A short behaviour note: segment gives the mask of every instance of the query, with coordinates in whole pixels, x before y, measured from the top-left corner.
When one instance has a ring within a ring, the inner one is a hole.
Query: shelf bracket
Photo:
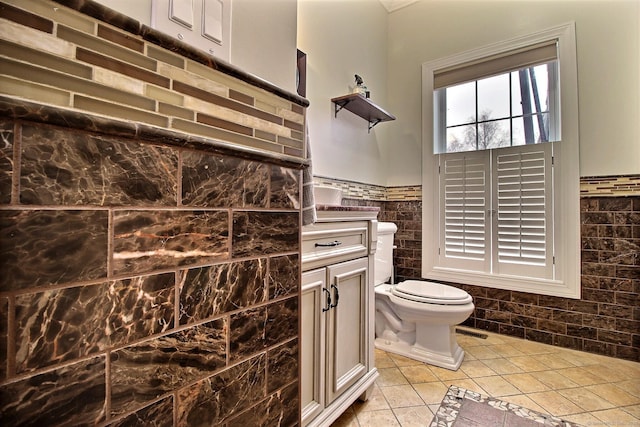
[[[375,126],[382,121],[381,119],[378,119],[374,121],[369,121],[368,132],[369,134],[371,130]]]
[[[343,103],[334,103],[334,118],[338,118],[337,117],[338,112],[342,110],[350,101],[347,101]]]

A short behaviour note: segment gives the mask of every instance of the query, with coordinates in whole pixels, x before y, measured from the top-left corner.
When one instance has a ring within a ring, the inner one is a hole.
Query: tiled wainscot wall
[[[586,177],[581,179],[581,299],[570,299],[475,286],[460,286],[473,295],[476,309],[465,323],[468,326],[554,345],[636,361],[640,360],[640,176]],[[341,188],[345,197],[344,204],[380,206],[379,220],[395,222],[399,227],[394,241],[397,246],[394,255],[397,280],[421,277],[421,214],[420,187],[387,188],[317,177],[316,182]]]
[[[56,2],[38,1],[0,3],[0,136],[0,417],[2,425],[152,425],[295,426],[299,418],[299,360],[300,204],[301,171],[305,164],[303,140],[306,101],[243,74],[90,1]]]

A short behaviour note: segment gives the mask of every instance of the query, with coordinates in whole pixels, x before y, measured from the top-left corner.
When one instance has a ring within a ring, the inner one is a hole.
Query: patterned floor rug
[[[501,426],[510,427],[538,427],[542,426],[557,427],[580,427],[579,425],[568,421],[525,408],[455,386],[451,386],[448,390],[429,427],[497,427]]]

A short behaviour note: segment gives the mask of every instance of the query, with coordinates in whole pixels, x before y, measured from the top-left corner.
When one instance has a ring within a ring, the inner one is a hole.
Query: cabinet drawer
[[[368,256],[368,221],[352,221],[345,222],[318,223],[303,227],[302,234],[302,262],[304,270],[318,267],[363,256]]]

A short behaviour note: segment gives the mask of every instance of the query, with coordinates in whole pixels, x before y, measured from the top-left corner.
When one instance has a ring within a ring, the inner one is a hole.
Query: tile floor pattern
[[[595,426],[640,427],[640,363],[561,348],[496,334],[487,333],[487,339],[457,334],[458,343],[465,351],[465,358],[459,370],[454,372],[376,349],[376,365],[380,373],[371,398],[366,402],[355,402],[331,427],[397,427],[428,426],[451,384],[457,386],[540,412],[550,414],[589,427]],[[475,332],[486,332],[463,328]]]

